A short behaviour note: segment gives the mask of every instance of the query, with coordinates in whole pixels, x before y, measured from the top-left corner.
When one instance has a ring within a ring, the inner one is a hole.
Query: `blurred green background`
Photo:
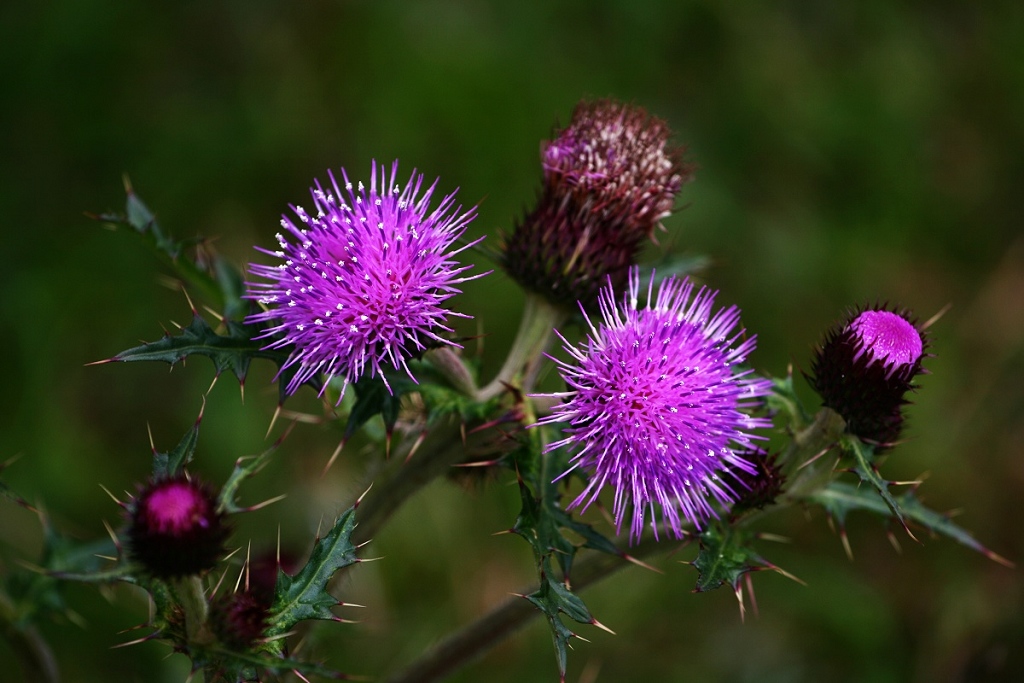
[[[813,344],[847,305],[879,300],[903,303],[925,318],[952,304],[933,330],[933,357],[910,412],[908,439],[884,468],[890,479],[930,474],[921,492],[935,509],[963,509],[958,521],[1010,560],[1024,557],[1020,520],[1024,483],[1024,236],[1024,4],[1011,0],[980,3],[523,1],[126,3],[100,0],[56,0],[0,6],[0,215],[4,224],[0,276],[0,457],[23,456],[3,476],[17,491],[46,508],[60,527],[86,538],[103,535],[102,518],[116,525],[119,511],[98,486],[129,492],[149,471],[148,423],[159,449],[170,448],[195,418],[213,369],[201,358],[168,375],[165,365],[82,366],[161,334],[160,323],[188,322],[185,297],[160,285],[157,261],[138,237],[104,230],[82,212],[121,209],[125,173],[168,230],[180,237],[216,235],[219,250],[241,265],[256,257],[252,244],[269,245],[288,202],[307,202],[311,180],[340,165],[365,178],[372,158],[418,168],[481,209],[471,231],[494,244],[537,192],[540,143],[580,98],[612,96],[639,104],[667,120],[700,168],[660,241],[668,251],[713,256],[706,279],[743,310],[746,327],[760,336],[754,364],[769,374],[807,366]],[[1006,569],[944,539],[904,540],[897,555],[876,519],[856,517],[848,525],[856,560],[849,562],[821,515],[795,511],[767,519],[764,527],[794,541],[763,546],[766,556],[809,583],[805,588],[772,573],[756,577],[761,616],[742,623],[729,590],[693,596],[692,548],[656,560],[664,576],[631,568],[583,595],[592,610],[617,636],[586,628],[570,658],[568,681],[1016,681],[1024,679],[1024,593],[1019,570]],[[368,607],[342,613],[362,624],[322,626],[310,645],[343,671],[381,676],[523,585],[534,574],[528,546],[513,536],[490,536],[513,522],[517,493],[502,481],[473,492],[441,481],[409,504],[363,554],[385,558],[350,572],[339,597]],[[278,529],[302,553],[322,516],[332,516],[363,488],[368,452],[354,445],[325,479],[316,476],[338,441],[337,428],[300,424],[267,472],[244,491],[249,502],[287,490],[290,499],[246,518],[237,538],[272,547]],[[146,604],[132,590],[71,587],[67,597],[86,625],[43,624],[67,681],[182,681],[188,664],[159,643],[110,650],[135,635],[116,632],[146,620]],[[237,456],[259,453],[276,399],[268,367],[256,366],[242,402],[235,381],[226,377],[210,392],[195,470],[221,482]],[[555,681],[550,638],[539,621],[457,675],[456,681]],[[485,375],[497,368],[519,316],[522,297],[502,273],[468,285],[457,305],[485,330]],[[0,552],[6,571],[20,571],[16,558],[37,556],[41,534],[32,514],[0,500]],[[0,642],[0,679],[19,680],[11,651]],[[316,400],[305,391],[292,407],[317,411]]]

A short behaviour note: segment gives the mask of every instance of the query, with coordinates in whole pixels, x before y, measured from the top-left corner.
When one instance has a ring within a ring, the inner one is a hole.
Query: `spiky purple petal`
[[[414,171],[404,188],[395,182],[398,165],[395,161],[389,175],[383,165],[372,164],[370,186],[354,185],[343,168],[340,186],[332,171],[326,190],[318,180],[312,190],[313,212],[292,206],[297,222],[283,215],[276,251],[261,250],[282,260],[278,265],[252,264],[250,273],[268,282],[249,282],[247,297],[264,305],[266,310],[248,317],[247,323],[270,323],[262,336],[271,340],[265,348],[290,348],[291,354],[281,371],[295,368],[286,388],[289,393],[316,376],[343,378],[346,386],[364,375],[382,375],[386,366],[404,372],[415,381],[406,363],[432,346],[456,345],[441,335],[453,331],[446,325],[447,316],[470,317],[444,309],[443,303],[459,292],[458,285],[481,275],[462,276],[472,266],[460,266],[455,257],[469,246],[453,247],[475,215],[475,207],[463,212],[455,203],[455,192],[444,197],[434,210],[429,207],[437,182],[423,190],[423,175]]]
[[[613,514],[619,529],[631,509],[630,538],[635,541],[642,532],[647,514],[657,535],[657,513],[678,539],[687,520],[699,529],[716,514],[715,501],[725,504],[737,499],[736,471],[754,472],[754,468],[738,452],[753,448],[752,429],[770,426],[769,420],[745,413],[770,391],[770,382],[740,367],[755,346],[755,338],[736,330],[740,312],[735,306],[713,311],[715,292],[703,287],[696,291],[691,281],[666,278],[654,293],[654,275],[647,286],[646,305],[640,306],[641,285],[637,268],[630,271],[628,290],[620,302],[610,284],[601,290],[598,303],[602,319],[595,325],[588,316],[589,337],[577,347],[562,338],[570,361],[555,360],[570,391],[555,395],[565,399],[540,424],[563,424],[564,438],[549,445],[548,451],[566,446],[574,450],[569,471],[579,468],[589,473],[588,484],[569,506],[589,507],[606,485],[614,489]]]

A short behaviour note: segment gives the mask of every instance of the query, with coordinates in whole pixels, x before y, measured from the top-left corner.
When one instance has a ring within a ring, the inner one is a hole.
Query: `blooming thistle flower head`
[[[224,554],[224,543],[230,531],[223,514],[217,511],[216,496],[209,487],[183,476],[178,476],[150,483],[142,489],[129,509],[128,547],[131,556],[152,575],[161,578],[173,578],[198,574],[213,567]]]
[[[906,404],[905,393],[914,386],[911,382],[922,370],[921,365],[927,342],[908,312],[876,307],[854,312],[841,324],[828,333],[824,342],[816,352],[809,381],[822,398],[824,405],[838,412],[845,420],[850,432],[882,449],[896,441],[903,426],[902,406]]]
[[[402,370],[413,379],[406,362],[432,346],[453,343],[440,335],[452,331],[445,323],[447,316],[470,317],[444,309],[443,304],[460,291],[456,286],[475,277],[461,276],[470,266],[461,267],[453,258],[470,245],[454,249],[454,245],[476,213],[474,208],[463,213],[452,192],[431,210],[429,206],[437,181],[422,192],[423,176],[414,171],[404,187],[396,183],[397,160],[388,174],[383,166],[372,165],[369,189],[361,181],[354,185],[343,169],[340,186],[332,171],[326,189],[317,180],[312,192],[313,211],[292,206],[297,221],[283,215],[277,250],[259,249],[283,261],[275,265],[252,264],[251,273],[267,281],[248,283],[247,298],[257,300],[266,309],[247,318],[248,323],[270,323],[261,336],[273,339],[265,348],[288,348],[292,352],[281,371],[295,368],[286,388],[289,394],[314,377],[342,377],[346,386],[366,373],[383,376],[384,367]]]
[[[569,472],[579,467],[590,475],[585,488],[569,506],[589,506],[607,484],[614,489],[613,514],[619,529],[631,509],[630,536],[633,541],[641,534],[647,513],[657,535],[657,507],[666,526],[679,538],[687,520],[698,528],[717,514],[712,502],[726,504],[737,499],[743,485],[736,472],[755,473],[755,466],[743,459],[741,452],[752,448],[752,429],[769,426],[768,419],[751,417],[744,412],[770,391],[770,383],[739,367],[756,345],[754,337],[744,338],[744,330],[735,331],[740,315],[736,307],[713,311],[715,292],[702,287],[698,292],[689,280],[665,279],[656,291],[652,274],[643,307],[639,302],[641,285],[637,269],[631,270],[626,294],[619,303],[611,284],[600,291],[599,304],[601,319],[596,326],[588,317],[590,334],[579,347],[562,340],[570,361],[555,360],[570,391],[556,395],[564,400],[540,424],[563,424],[564,438],[549,445],[548,451],[566,446],[574,448]]]
[[[595,302],[600,288],[610,277],[614,286],[622,287],[644,239],[652,238],[655,227],[670,213],[681,185],[692,179],[693,169],[681,163],[682,150],[667,145],[671,132],[665,123],[638,107],[607,100],[578,103],[567,127],[556,134],[542,151],[544,185],[537,206],[518,224],[503,246],[503,264],[510,276],[527,289],[538,292],[556,304],[573,307],[579,300],[589,309]]]

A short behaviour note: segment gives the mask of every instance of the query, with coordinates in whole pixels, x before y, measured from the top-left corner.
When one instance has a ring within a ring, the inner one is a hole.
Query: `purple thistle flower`
[[[892,445],[898,438],[904,423],[902,408],[907,402],[904,395],[914,387],[912,379],[923,370],[921,365],[927,343],[925,338],[912,320],[909,312],[889,310],[883,306],[852,312],[844,322],[829,332],[815,356],[808,379],[823,400],[823,404],[839,413],[846,421],[849,432],[877,446],[878,452]]]
[[[198,574],[213,567],[224,554],[224,542],[231,531],[222,513],[218,512],[216,496],[210,488],[193,479],[180,476],[151,483],[142,489],[129,509],[128,547],[131,555],[152,575],[161,578],[173,578]]]
[[[542,154],[544,185],[535,208],[521,220],[503,243],[503,267],[522,286],[562,306],[575,306],[578,300],[591,309],[601,288],[610,276],[614,286],[621,288],[644,240],[650,239],[663,218],[669,215],[680,187],[693,178],[693,167],[682,163],[682,149],[668,145],[671,132],[666,124],[641,108],[610,100],[582,101],[574,109],[568,127],[555,131],[554,139],[545,144]]]
[[[282,215],[283,234],[277,233],[280,250],[257,249],[284,261],[277,265],[251,265],[251,273],[269,281],[249,283],[247,295],[267,308],[247,318],[246,323],[271,323],[259,337],[273,339],[264,349],[291,348],[291,354],[281,371],[297,366],[286,388],[288,393],[321,374],[328,380],[338,375],[348,385],[367,373],[384,377],[384,366],[403,371],[415,382],[406,362],[434,345],[458,345],[439,335],[453,331],[445,324],[446,316],[471,317],[446,310],[441,304],[459,292],[457,285],[480,276],[460,277],[470,266],[460,266],[453,257],[481,240],[458,248],[452,247],[475,215],[475,207],[464,212],[455,203],[455,193],[447,195],[433,211],[428,207],[438,181],[421,193],[424,175],[413,172],[404,188],[396,184],[397,160],[388,175],[383,165],[372,164],[369,190],[360,181],[355,188],[343,168],[341,188],[329,170],[330,185],[325,190],[318,180],[312,189],[313,212],[292,205],[298,223]]]
[[[696,292],[691,281],[665,278],[654,295],[654,274],[648,285],[646,306],[639,307],[640,280],[637,268],[630,271],[627,293],[618,304],[611,283],[601,290],[598,303],[602,319],[596,327],[587,316],[590,335],[578,348],[561,338],[571,361],[554,360],[571,391],[552,395],[565,400],[538,424],[565,423],[564,438],[548,445],[547,452],[567,445],[575,449],[568,473],[577,468],[588,471],[589,481],[569,507],[588,507],[607,484],[614,488],[613,516],[620,531],[628,507],[632,509],[629,538],[636,541],[643,529],[646,513],[657,536],[656,503],[667,526],[681,539],[685,520],[700,529],[710,517],[717,517],[712,501],[726,504],[740,497],[727,478],[744,486],[737,472],[755,473],[755,467],[739,453],[753,448],[751,429],[770,426],[769,419],[749,417],[743,410],[757,405],[756,399],[769,393],[771,384],[739,366],[755,347],[755,337],[744,338],[744,330],[734,332],[740,313],[736,306],[712,312],[715,293],[705,287]]]

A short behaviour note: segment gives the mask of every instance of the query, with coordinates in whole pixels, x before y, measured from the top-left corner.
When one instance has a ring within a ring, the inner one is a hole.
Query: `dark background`
[[[122,207],[124,173],[173,234],[217,236],[220,251],[241,265],[256,257],[252,244],[269,245],[288,202],[306,202],[312,179],[340,166],[366,179],[371,158],[418,168],[481,210],[471,230],[492,244],[532,200],[539,183],[539,144],[580,98],[612,96],[638,104],[667,120],[700,168],[660,241],[669,252],[713,256],[706,280],[744,310],[744,323],[761,340],[752,362],[768,374],[808,366],[811,347],[847,305],[878,301],[902,302],[925,320],[949,303],[952,309],[933,327],[933,354],[910,413],[909,440],[885,464],[890,479],[930,474],[921,491],[937,510],[963,509],[958,521],[1011,560],[1022,558],[1021,498],[1024,493],[1024,244],[1020,204],[1024,165],[1024,10],[1020,2],[715,3],[634,1],[194,3],[57,0],[0,7],[0,254],[0,457],[23,456],[3,476],[18,492],[46,507],[59,527],[87,538],[104,534],[101,518],[117,525],[119,511],[99,487],[128,492],[149,472],[148,423],[158,448],[169,449],[194,419],[213,372],[202,358],[174,371],[147,365],[83,367],[189,318],[184,296],[159,284],[157,260],[136,236],[109,232],[82,214]],[[596,616],[619,635],[585,628],[570,657],[569,681],[1016,681],[1024,677],[1021,576],[945,539],[902,540],[902,556],[891,548],[877,519],[855,516],[848,525],[856,560],[849,562],[821,514],[793,511],[766,519],[764,529],[791,537],[791,545],[763,544],[765,555],[809,583],[804,587],[771,573],[756,577],[761,615],[741,623],[730,591],[693,596],[692,548],[656,561],[665,576],[631,568],[583,595]],[[529,549],[513,536],[490,536],[514,520],[517,493],[503,481],[472,492],[441,481],[411,503],[363,553],[384,559],[351,571],[339,595],[368,609],[342,612],[360,625],[323,625],[308,645],[346,672],[378,675],[416,656],[432,641],[493,605],[533,576]],[[291,498],[245,519],[236,540],[270,548],[278,531],[302,553],[322,516],[329,519],[361,491],[368,452],[352,445],[326,479],[316,476],[339,439],[336,426],[299,425],[269,469],[244,491],[248,503],[287,490]],[[135,635],[116,632],[146,619],[146,604],[130,589],[71,588],[67,597],[86,625],[44,624],[68,681],[181,681],[188,664],[157,643],[110,651]],[[244,404],[233,379],[224,377],[209,394],[196,471],[221,482],[237,457],[261,451],[275,398],[270,368],[258,366],[248,380]],[[471,283],[455,304],[483,325],[485,375],[497,368],[519,316],[522,298],[503,274]],[[555,681],[549,635],[536,623],[452,679],[460,681]],[[8,572],[37,554],[41,537],[34,516],[0,500],[0,552]],[[17,676],[9,646],[0,642],[1,678]],[[317,412],[316,399],[303,393],[290,407]]]

